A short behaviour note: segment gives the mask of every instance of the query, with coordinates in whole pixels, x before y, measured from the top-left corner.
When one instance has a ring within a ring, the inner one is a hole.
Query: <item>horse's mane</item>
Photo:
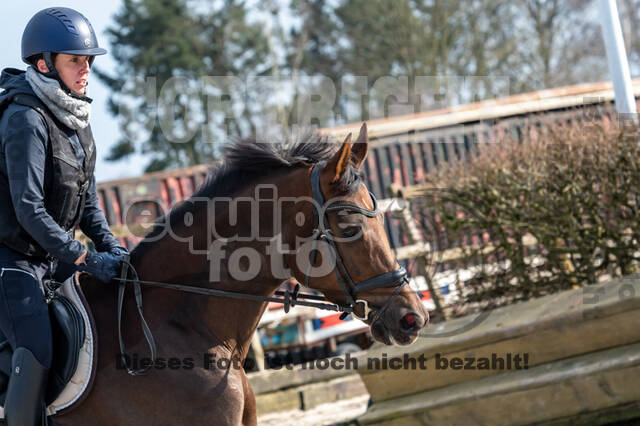
[[[313,165],[330,159],[340,147],[338,143],[330,142],[327,137],[310,133],[293,142],[268,142],[255,138],[239,139],[225,146],[222,151],[222,163],[212,170],[203,184],[191,198],[202,198],[231,197],[237,192],[269,175],[284,173],[296,168]],[[183,223],[185,212],[195,213],[196,205],[187,202],[178,204],[168,214],[158,218],[153,228],[134,250],[131,255],[142,256],[167,226],[167,222],[172,226],[178,223]],[[343,193],[354,192],[362,181],[362,172],[351,165],[337,183],[337,190]]]

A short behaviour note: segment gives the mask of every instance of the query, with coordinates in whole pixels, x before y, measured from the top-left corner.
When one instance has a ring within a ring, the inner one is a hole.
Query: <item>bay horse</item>
[[[314,134],[289,145],[242,140],[225,147],[222,165],[213,170],[208,179],[191,199],[226,200],[221,209],[212,209],[192,201],[180,204],[156,222],[151,232],[131,252],[131,264],[143,280],[190,285],[262,296],[272,295],[286,278],[293,278],[321,292],[330,302],[344,306],[353,295],[353,312],[367,323],[375,340],[388,344],[408,345],[415,340],[429,316],[415,293],[407,286],[385,282],[404,273],[396,261],[384,230],[382,214],[377,213],[375,202],[363,183],[361,169],[368,150],[367,128],[364,124],[354,145],[350,136],[340,145]],[[89,276],[80,275],[80,284],[95,317],[98,339],[97,371],[91,391],[78,407],[55,416],[55,421],[63,425],[257,425],[255,398],[242,365],[267,302],[206,296],[147,286],[144,291],[144,314],[157,343],[157,360],[148,373],[140,376],[129,375],[118,361],[119,347],[115,317],[117,298],[117,283],[104,284]],[[132,363],[148,355],[145,339],[138,322],[136,306],[132,297],[126,297],[124,306],[123,333]],[[323,245],[336,250],[337,268],[346,269],[348,286],[356,283],[356,296],[335,271],[319,268],[331,256],[317,247],[320,257],[299,256],[304,242],[319,242],[317,228],[326,219],[324,235],[335,237],[335,243]],[[314,195],[339,202],[318,215],[312,202]],[[276,253],[268,248],[275,238],[291,249]],[[318,266],[319,271],[308,277],[309,266]],[[271,190],[270,198],[258,194],[265,189]],[[311,182],[315,174],[317,180],[316,189]]]

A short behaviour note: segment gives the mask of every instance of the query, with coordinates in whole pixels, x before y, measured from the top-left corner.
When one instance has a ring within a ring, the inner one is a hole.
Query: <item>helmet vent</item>
[[[52,8],[47,11],[48,14],[53,16],[59,20],[66,27],[68,31],[77,36],[79,33],[76,27],[71,19],[63,12],[56,8]]]

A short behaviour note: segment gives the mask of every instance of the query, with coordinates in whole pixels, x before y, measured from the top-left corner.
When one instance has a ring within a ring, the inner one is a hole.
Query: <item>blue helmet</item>
[[[23,33],[22,40],[22,60],[31,65],[29,59],[36,55],[43,54],[48,66],[53,66],[50,62],[51,53],[62,53],[74,55],[91,56],[102,55],[108,52],[104,49],[99,47],[96,35],[88,19],[80,13],[70,8],[58,7],[43,9],[35,14],[28,23]]]

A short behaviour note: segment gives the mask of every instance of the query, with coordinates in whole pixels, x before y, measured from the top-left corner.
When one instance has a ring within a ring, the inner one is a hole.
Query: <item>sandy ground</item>
[[[310,410],[294,410],[269,414],[259,417],[258,422],[258,426],[304,426],[331,425],[343,422],[347,422],[363,414],[366,410],[369,397],[367,394],[359,397],[332,403],[322,404]]]

